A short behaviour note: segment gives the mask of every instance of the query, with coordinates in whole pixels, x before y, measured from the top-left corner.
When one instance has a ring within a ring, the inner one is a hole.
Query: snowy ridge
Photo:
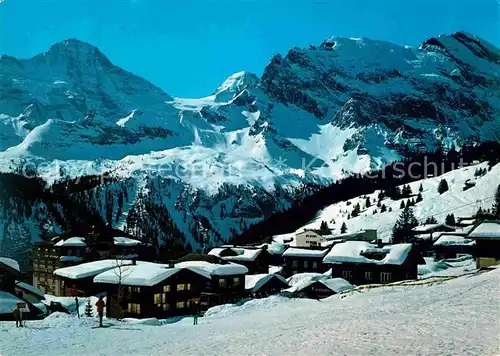
[[[474,215],[480,207],[484,209],[490,209],[493,204],[495,191],[499,183],[498,178],[500,174],[500,164],[495,165],[484,176],[475,177],[476,168],[487,168],[487,163],[482,163],[478,165],[458,169],[436,177],[416,181],[409,184],[414,194],[418,194],[420,185],[423,187],[422,196],[424,201],[416,203],[413,210],[416,217],[421,224],[429,217],[433,217],[443,224],[447,214],[452,213],[457,217],[462,216],[466,217]],[[321,222],[326,221],[334,229],[335,235],[340,234],[341,225],[345,221],[348,232],[366,229],[378,229],[378,237],[388,242],[392,234],[392,229],[401,211],[400,205],[402,200],[406,203],[407,199],[393,200],[386,198],[380,202],[388,207],[386,212],[381,212],[376,203],[380,190],[365,196],[375,203],[363,210],[359,216],[348,219],[348,215],[356,204],[364,206],[366,199],[362,196],[331,205],[319,212],[315,220],[298,229],[297,232],[306,229],[319,229]],[[442,194],[438,193],[437,188],[441,179],[446,179],[450,190]],[[465,182],[472,179],[476,179],[476,185],[465,191],[463,189]],[[376,209],[378,213],[373,214]]]

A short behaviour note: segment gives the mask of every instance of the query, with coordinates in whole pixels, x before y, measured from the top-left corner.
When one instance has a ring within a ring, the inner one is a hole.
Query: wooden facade
[[[198,314],[200,309],[200,298],[203,291],[206,290],[211,283],[211,279],[192,271],[188,269],[183,269],[158,284],[151,286],[129,286],[125,285],[119,286],[115,284],[102,284],[107,293],[107,299],[106,312],[109,317],[125,317],[146,318],[150,317],[165,318],[176,316]],[[119,298],[119,289],[121,289],[121,298]]]
[[[211,307],[222,304],[238,302],[246,296],[245,285],[245,274],[237,274],[239,275],[212,276],[210,283],[206,284],[204,289],[201,294],[201,300],[200,305],[202,310],[205,310]]]
[[[454,259],[462,256],[463,255],[469,255],[476,256],[476,246],[472,245],[434,245],[434,259],[437,261],[445,259]]]
[[[414,280],[418,278],[418,264],[423,261],[422,257],[417,248],[411,248],[405,261],[401,264],[369,263],[362,262],[358,263],[354,262],[345,262],[331,263],[327,264],[332,270],[332,277],[337,277],[342,278],[355,285],[372,284],[383,284],[407,280]]]
[[[283,266],[283,276],[288,277],[300,273],[308,272],[323,273],[327,271],[330,267],[323,263],[323,259],[327,251],[325,250],[320,254],[320,250],[312,250],[319,253],[314,255],[300,254],[301,253],[295,254],[291,253],[292,247],[283,254],[284,265]]]

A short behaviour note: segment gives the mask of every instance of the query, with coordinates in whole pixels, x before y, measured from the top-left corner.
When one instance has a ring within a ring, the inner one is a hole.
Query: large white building
[[[305,231],[297,233],[295,236],[295,242],[296,242],[295,246],[300,247],[316,247],[321,246],[321,243],[326,241],[325,238],[316,232],[312,230],[305,230]]]

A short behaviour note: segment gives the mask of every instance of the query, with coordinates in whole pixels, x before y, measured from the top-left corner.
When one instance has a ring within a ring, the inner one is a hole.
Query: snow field
[[[336,295],[322,301],[299,299],[283,299],[276,296],[246,303],[241,306],[219,306],[200,319],[198,327],[193,326],[190,317],[173,324],[155,326],[124,322],[106,321],[107,328],[95,329],[84,319],[53,317],[41,322],[28,322],[28,328],[17,329],[7,322],[0,322],[1,341],[0,348],[2,355],[86,355],[90,354],[121,355],[191,355],[195,354],[214,355],[307,355],[313,353],[317,355],[416,355],[452,354],[457,355],[494,355],[499,353],[500,313],[500,269],[461,277],[447,281],[418,286],[393,286],[350,292],[341,296]]]

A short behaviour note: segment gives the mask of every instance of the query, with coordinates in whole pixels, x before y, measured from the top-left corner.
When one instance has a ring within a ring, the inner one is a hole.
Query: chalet
[[[488,267],[494,265],[500,264],[500,221],[485,221],[477,224],[469,233],[468,238],[476,241],[476,262],[477,268]]]
[[[410,244],[400,244],[381,246],[362,241],[348,241],[334,245],[323,261],[325,265],[332,268],[332,277],[340,277],[345,279],[355,285],[378,283],[389,283],[402,280],[417,279],[417,265],[423,261],[421,254]]]
[[[208,271],[202,268],[190,267],[181,268],[177,267],[173,268],[165,265],[139,261],[135,264],[118,267],[102,273],[94,277],[94,282],[103,286],[107,293],[106,315],[113,317],[136,317],[145,318],[149,317],[164,318],[174,316],[194,314],[199,312],[200,306],[200,297],[202,292],[210,282],[212,277]]]
[[[84,296],[94,295],[103,292],[102,287],[103,286],[93,283],[94,277],[106,271],[113,269],[118,266],[125,266],[134,264],[135,260],[122,260],[109,259],[83,263],[81,264],[57,269],[53,272],[54,276],[54,287],[55,295],[60,296],[72,296],[76,291],[78,295],[86,295]]]
[[[349,282],[341,278],[323,278],[319,279],[315,279],[307,280],[292,287],[284,291],[284,295],[291,297],[321,299],[352,289],[354,287]]]
[[[428,224],[416,226],[413,230],[415,237],[415,244],[425,257],[434,255],[433,247],[433,243],[437,240],[437,236],[444,232],[452,232],[456,229],[452,227],[445,224],[435,223],[437,224]]]
[[[267,273],[268,272],[270,260],[268,251],[266,246],[260,248],[256,247],[223,246],[218,248],[214,248],[207,254],[219,257],[224,260],[245,266],[249,270],[249,274]]]
[[[58,236],[49,241],[46,241],[36,244],[34,251],[33,266],[33,283],[34,287],[39,288],[48,293],[56,295],[63,295],[55,278],[53,272],[58,269],[79,264],[86,262],[113,258],[122,259],[131,259],[140,257],[148,259],[153,255],[152,246],[127,237],[114,236],[107,236],[95,234],[87,237],[66,237]]]
[[[201,310],[205,310],[213,306],[223,304],[237,302],[246,296],[245,287],[245,276],[248,272],[248,269],[242,265],[224,262],[226,264],[215,264],[204,261],[198,260],[196,261],[189,261],[179,262],[174,265],[177,268],[193,268],[206,271],[211,277],[202,290],[200,297],[200,306]]]
[[[270,295],[279,293],[280,291],[289,287],[285,278],[280,275],[272,274],[257,274],[253,275],[247,275],[245,278],[245,289],[248,296],[257,297],[265,297]]]
[[[315,249],[309,249],[290,247],[283,254],[284,263],[283,270],[283,274],[286,276],[290,276],[298,273],[309,272],[316,272],[320,273],[324,272],[329,268],[323,264],[323,259],[328,252],[328,249],[319,250]]]
[[[314,230],[305,230],[303,231],[295,234],[295,246],[298,247],[316,247],[321,246],[321,243],[325,240],[323,236]]]
[[[0,257],[0,291],[3,291],[14,294],[15,292],[15,282],[17,278],[21,275],[20,268],[18,262],[10,258],[4,257]]]
[[[451,233],[443,233],[439,235],[438,239],[434,242],[433,246],[434,252],[434,256],[435,260],[449,259],[461,257],[465,255],[475,255],[475,248],[476,242],[472,239],[467,238],[463,235],[450,232]]]

